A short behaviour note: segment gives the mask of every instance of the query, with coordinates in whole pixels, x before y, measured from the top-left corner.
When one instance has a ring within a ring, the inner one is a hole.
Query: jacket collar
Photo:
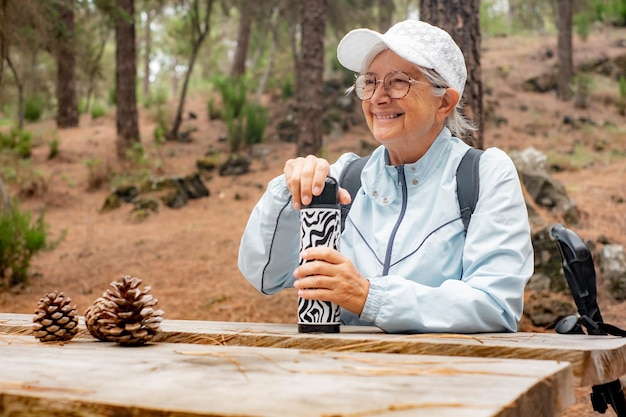
[[[386,205],[402,198],[402,190],[399,184],[399,169],[404,172],[406,183],[410,187],[427,181],[446,159],[450,151],[452,134],[445,126],[438,136],[423,156],[416,162],[396,167],[389,164],[389,156],[385,146],[380,146],[373,152],[372,156],[364,168],[362,174],[362,185],[365,192],[370,198],[379,204]]]

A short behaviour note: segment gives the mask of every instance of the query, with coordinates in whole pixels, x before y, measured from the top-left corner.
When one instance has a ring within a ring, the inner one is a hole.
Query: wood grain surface
[[[565,362],[424,355],[405,355],[189,344],[183,343],[154,343],[140,347],[121,347],[115,344],[83,338],[64,343],[42,343],[30,336],[0,335],[0,417],[70,416],[77,417],[116,416],[296,416],[343,417],[436,415],[440,417],[525,416],[556,416],[573,403],[573,379],[570,365]]]
[[[500,333],[465,335],[455,334],[420,334],[410,335],[386,334],[374,327],[342,326],[340,334],[302,334],[297,332],[297,326],[290,324],[164,320],[160,332],[153,341],[158,342],[238,346],[291,348],[353,352],[366,352],[504,358],[553,360],[570,362],[573,366],[574,382],[577,386],[597,385],[613,381],[626,374],[626,338],[607,336],[563,335],[548,333]],[[28,335],[32,333],[32,316],[24,314],[0,314],[0,334]],[[79,337],[91,338],[81,317]]]

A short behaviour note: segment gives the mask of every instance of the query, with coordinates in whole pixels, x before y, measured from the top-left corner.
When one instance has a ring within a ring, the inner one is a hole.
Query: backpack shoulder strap
[[[340,176],[339,181],[339,186],[347,190],[349,193],[352,199],[350,203],[345,205],[341,205],[341,230],[344,229],[346,219],[357,192],[361,186],[361,179],[360,175],[362,170],[369,158],[367,155],[366,157],[358,158],[351,161],[347,164]]]
[[[470,148],[463,157],[457,169],[456,177],[457,181],[457,195],[462,220],[466,233],[469,226],[470,220],[479,198],[479,161],[483,151],[475,148]]]
[[[479,196],[479,159],[484,151],[474,148],[470,148],[463,157],[457,169],[457,194],[462,220],[466,232]],[[351,203],[341,206],[341,224],[343,230],[347,216],[350,210],[353,201],[361,185],[360,173],[370,156],[358,158],[347,164],[340,176],[339,185],[350,193],[352,199]]]

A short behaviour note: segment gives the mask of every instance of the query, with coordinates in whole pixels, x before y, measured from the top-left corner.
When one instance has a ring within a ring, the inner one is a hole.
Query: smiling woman
[[[407,20],[396,24],[383,34],[364,28],[351,31],[338,43],[338,61],[347,68],[360,73],[351,89],[362,102],[362,109],[369,129],[380,145],[369,158],[361,173],[361,187],[353,199],[345,189],[339,189],[338,198],[341,205],[353,202],[340,237],[339,248],[315,247],[299,252],[300,209],[322,193],[327,175],[339,179],[346,167],[358,157],[352,153],[343,154],[334,164],[313,155],[289,160],[284,165],[284,174],[272,180],[250,216],[239,250],[239,269],[260,292],[269,294],[294,286],[301,298],[331,302],[340,306],[342,324],[374,325],[388,332],[453,332],[462,333],[515,331],[522,314],[524,287],[534,268],[527,212],[515,166],[505,153],[493,147],[482,154],[479,170],[480,194],[469,228],[465,231],[456,195],[456,173],[461,160],[470,147],[459,138],[474,128],[460,113],[460,98],[465,87],[467,72],[462,52],[447,32],[426,22]]]

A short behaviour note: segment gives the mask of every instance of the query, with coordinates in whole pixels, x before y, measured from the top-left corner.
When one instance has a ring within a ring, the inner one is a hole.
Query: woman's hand
[[[295,209],[299,210],[304,205],[310,204],[313,196],[318,196],[322,193],[326,178],[329,174],[330,170],[330,165],[327,160],[310,155],[305,158],[301,157],[289,160],[285,163],[284,172],[287,186],[292,195],[293,204]],[[339,188],[339,202],[342,204],[347,204],[352,200],[347,190]]]
[[[369,281],[362,276],[351,261],[334,249],[327,247],[313,247],[303,251],[301,255],[307,262],[297,268],[294,272],[295,281],[294,286],[298,291],[298,296],[305,299],[313,299],[333,302],[355,314],[360,315],[366,302],[369,289]]]

